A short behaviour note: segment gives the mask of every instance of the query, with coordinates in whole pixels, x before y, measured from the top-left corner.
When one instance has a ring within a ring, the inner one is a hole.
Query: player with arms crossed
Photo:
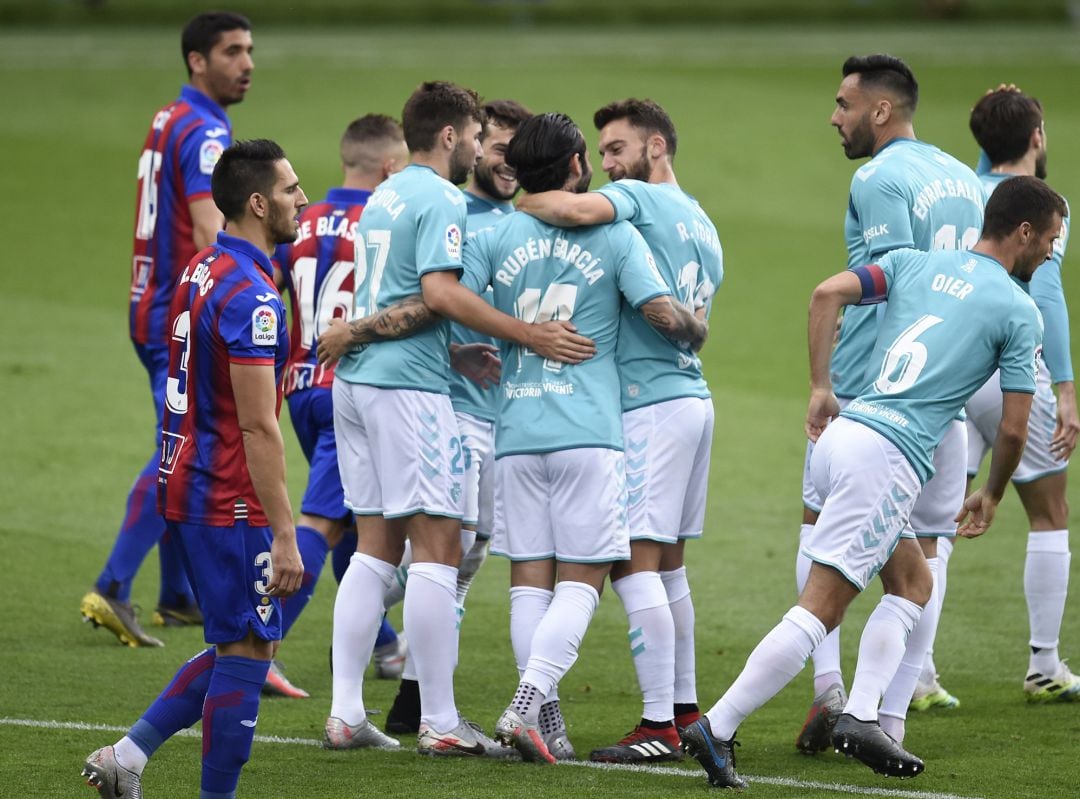
[[[707,714],[683,733],[685,749],[700,761],[714,787],[745,787],[735,770],[733,744],[737,726],[797,675],[814,649],[839,624],[848,605],[879,571],[885,593],[864,627],[851,694],[832,733],[833,746],[885,775],[912,777],[922,772],[924,762],[906,751],[877,725],[878,704],[904,653],[905,643],[931,594],[932,580],[925,556],[913,539],[900,537],[921,490],[933,473],[933,452],[961,407],[997,368],[1001,370],[1002,412],[987,482],[962,503],[960,535],[980,536],[988,527],[1024,447],[1043,326],[1034,302],[1009,277],[1026,280],[1048,256],[1067,210],[1062,198],[1037,178],[1017,178],[1002,184],[988,203],[981,237],[971,251],[894,250],[869,264],[834,275],[814,289],[809,318],[811,394],[806,423],[807,436],[816,443],[810,466],[814,485],[825,499],[816,526],[802,547],[813,563],[799,601],[755,648],[738,678]],[[838,310],[844,305],[888,302],[872,357],[878,367],[873,385],[841,411],[828,372]]]
[[[218,158],[231,141],[231,127],[225,108],[242,101],[250,85],[252,69],[252,40],[249,21],[236,13],[216,12],[197,15],[183,29],[181,45],[189,80],[177,100],[156,112],[138,162],[138,182],[130,304],[130,334],[138,357],[148,373],[155,408],[156,444],[160,442],[168,358],[169,308],[177,278],[195,254],[213,243],[222,226],[223,217],[211,198],[211,175]],[[127,500],[126,514],[111,554],[93,589],[82,598],[79,609],[85,618],[110,630],[128,646],[162,646],[162,641],[143,632],[130,601],[132,582],[147,553],[160,541],[161,593],[153,621],[166,626],[202,623],[177,547],[171,541],[156,507],[154,486],[158,468],[157,449],[136,479]]]
[[[690,349],[656,332],[641,314],[624,304],[616,354],[620,380],[625,442],[631,560],[615,562],[610,577],[629,617],[632,656],[645,705],[639,725],[617,744],[591,752],[591,760],[610,762],[665,761],[680,758],[679,729],[698,719],[694,650],[694,612],[684,562],[685,540],[702,534],[713,425],[713,407],[698,356]],[[706,318],[711,307],[713,294],[723,277],[722,251],[716,229],[696,201],[680,190],[672,167],[678,139],[670,116],[653,101],[631,99],[610,104],[595,112],[604,169],[615,183],[585,194],[554,192],[522,197],[521,208],[551,223],[562,225],[596,224],[628,219],[640,232],[655,256],[658,269],[676,302]]]
[[[334,381],[335,438],[347,506],[357,515],[358,548],[340,585],[335,604],[333,644],[333,701],[326,727],[327,745],[338,749],[364,744],[370,725],[363,702],[363,670],[370,656],[383,610],[383,599],[409,539],[413,555],[403,617],[420,688],[422,715],[417,747],[423,754],[480,755],[499,748],[460,717],[454,701],[453,672],[457,662],[456,597],[460,542],[462,478],[466,462],[449,399],[448,321],[431,322],[433,313],[569,363],[592,356],[592,342],[575,334],[570,323],[529,324],[497,311],[458,282],[466,220],[466,200],[458,188],[480,157],[482,111],[475,93],[447,82],[423,83],[405,103],[402,120],[411,163],[380,186],[368,201],[357,232],[356,318],[375,314],[374,324],[340,327],[357,333],[357,344],[372,330],[381,338],[388,325],[397,336],[421,330],[401,340],[380,340],[340,359]],[[402,319],[391,324],[376,312],[406,299]],[[339,354],[324,349],[320,340],[320,357]]]
[[[1057,652],[1069,580],[1068,504],[1066,497],[1066,468],[1080,432],[1069,343],[1069,317],[1062,286],[1061,267],[1068,239],[1067,220],[1055,243],[1051,259],[1040,267],[1028,284],[1032,298],[1041,311],[1045,326],[1043,357],[1046,369],[1041,369],[1029,424],[1028,443],[1012,480],[1030,522],[1024,573],[1024,591],[1028,608],[1031,652],[1024,690],[1029,702],[1080,701],[1080,678],[1072,674]],[[1003,183],[1020,174],[1046,179],[1047,141],[1041,104],[1036,99],[1008,86],[986,94],[971,112],[970,128],[986,157],[987,170],[980,175],[988,195]],[[992,440],[992,431],[1002,413],[996,375],[968,402],[969,475],[974,478]]]
[[[450,398],[464,447],[468,452],[463,484],[462,558],[458,573],[456,598],[459,626],[465,612],[464,602],[472,581],[486,558],[495,518],[494,497],[494,454],[493,431],[497,390],[492,382],[484,387],[455,368],[450,374]],[[483,152],[464,191],[467,204],[467,241],[514,211],[513,199],[518,190],[517,179],[505,162],[506,149],[518,126],[533,114],[516,101],[504,99],[485,102],[483,107],[485,123],[482,139]],[[420,720],[420,695],[412,662],[407,660],[398,693],[386,719],[386,731],[396,733],[418,732]],[[486,346],[492,354],[497,352],[496,340],[456,323],[450,323],[451,350],[456,352],[461,345]],[[403,598],[411,552],[407,553],[386,599],[387,607]]]
[[[672,300],[642,237],[628,222],[563,230],[520,212],[470,241],[466,253],[466,280],[477,292],[492,287],[494,306],[529,321],[570,320],[597,345],[596,357],[574,367],[557,363],[526,347],[505,343],[502,349],[503,370],[496,421],[497,498],[505,522],[497,528],[491,550],[511,559],[511,638],[521,679],[513,700],[496,724],[496,738],[518,749],[526,761],[555,762],[539,723],[542,711],[555,698],[554,689],[573,664],[613,562],[629,557],[624,455],[615,349],[623,301],[641,312],[662,334],[700,346],[707,335],[707,325]],[[586,191],[591,177],[584,138],[572,120],[561,114],[544,114],[522,123],[505,156],[525,191]]]
[[[170,309],[170,346],[158,489],[159,508],[182,551],[205,622],[205,639],[211,646],[188,661],[122,740],[91,753],[82,772],[103,797],[141,797],[141,775],[148,758],[171,736],[202,719],[203,741],[201,797],[234,798],[242,767],[249,757],[259,711],[260,694],[282,628],[281,599],[296,592],[304,576],[285,479],[285,453],[278,417],[289,346],[283,327],[285,308],[273,283],[270,256],[276,246],[296,238],[298,214],[308,202],[281,147],[266,139],[236,143],[223,152],[213,174],[213,198],[227,221],[214,246],[200,253],[181,274]]]
[[[981,185],[971,169],[938,148],[914,138],[913,118],[918,100],[918,84],[907,64],[890,55],[847,58],[830,123],[838,129],[848,159],[871,158],[853,175],[844,227],[849,267],[861,266],[896,248],[909,247],[925,251],[940,249],[969,249],[976,242],[982,225],[984,196]],[[935,451],[934,477],[923,489],[909,519],[937,583],[939,573],[937,546],[938,537],[955,535],[954,513],[965,498],[966,432],[961,416],[956,418]],[[852,307],[845,310],[832,363],[832,378],[841,406],[862,393],[877,375],[867,371],[881,313],[880,307]],[[795,743],[799,750],[809,755],[829,747],[831,729],[846,701],[841,671],[838,629],[814,653],[814,701]],[[815,491],[809,467],[813,444],[808,441],[803,483],[804,510],[800,541],[809,540],[823,499]],[[924,652],[936,629],[939,606],[936,593],[923,615],[923,621],[911,638],[912,652]],[[888,695],[883,714],[904,718],[910,697],[900,685]],[[796,562],[797,588],[801,594],[812,563],[801,547]]]
[[[316,355],[316,339],[334,318],[347,318],[353,305],[354,247],[356,227],[364,207],[375,187],[406,164],[408,155],[400,125],[388,116],[373,113],[352,121],[341,136],[340,153],[344,177],[342,186],[329,191],[324,201],[309,205],[300,217],[298,241],[280,246],[274,255],[282,283],[289,294],[292,313],[290,362],[284,388],[292,424],[310,468],[297,526],[297,543],[306,569],[301,589],[283,604],[283,639],[309,601],[329,551],[343,546],[346,524],[351,528],[351,514],[344,503],[334,439],[332,395],[333,365],[319,365]],[[267,680],[266,691],[290,697],[305,697],[309,694],[288,682],[275,660]],[[354,534],[343,561],[342,575],[355,545]],[[398,640],[390,628],[389,642],[396,654]]]

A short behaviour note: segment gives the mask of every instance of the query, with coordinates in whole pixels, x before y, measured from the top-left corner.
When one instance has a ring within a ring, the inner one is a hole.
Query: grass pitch
[[[1050,143],[1050,182],[1067,196],[1080,197],[1080,108],[1074,100],[1075,36],[1068,30],[942,27],[924,29],[592,30],[255,31],[257,70],[250,97],[232,113],[238,137],[271,137],[283,143],[312,200],[337,182],[336,140],[349,119],[372,110],[398,115],[406,95],[423,79],[446,78],[577,118],[595,146],[590,114],[603,103],[630,95],[653,97],[669,109],[680,131],[677,174],[715,219],[727,262],[705,357],[718,415],[706,538],[687,551],[698,616],[699,691],[703,707],[710,705],[737,674],[751,648],[792,603],[805,399],[805,311],[811,287],[845,264],[841,224],[852,170],[828,121],[843,57],[884,50],[907,58],[922,83],[917,134],[974,163],[975,147],[966,128],[968,110],[985,89],[1013,81],[1045,102]],[[126,306],[136,156],[152,111],[174,97],[183,79],[175,30],[0,33],[0,137],[6,297],[0,354],[0,545],[6,553],[0,622],[0,796],[77,796],[82,758],[130,724],[201,640],[198,631],[165,631],[165,650],[128,650],[78,622],[78,602],[110,550],[128,485],[154,445],[145,378],[127,341]],[[956,711],[912,715],[907,744],[926,759],[928,771],[913,782],[887,781],[832,754],[805,759],[792,746],[812,692],[808,670],[742,727],[739,763],[756,797],[830,797],[845,794],[1002,799],[1074,796],[1079,779],[1080,706],[1028,707],[1021,696],[1028,636],[1021,580],[1026,521],[1011,496],[988,537],[956,547],[936,655],[945,683],[963,702]],[[314,694],[309,701],[265,701],[258,733],[292,741],[257,743],[241,784],[242,795],[272,797],[492,797],[701,795],[710,790],[693,762],[652,774],[567,766],[545,769],[490,763],[429,761],[406,753],[328,752],[314,747],[330,704],[326,660],[334,586],[328,575],[282,651],[291,678]],[[620,607],[608,593],[561,692],[577,752],[613,742],[635,724],[640,708]],[[517,683],[508,638],[507,564],[491,558],[474,585],[463,630],[457,689],[462,712],[490,727]],[[180,737],[161,750],[145,773],[145,793],[155,799],[190,796],[198,791],[199,741]],[[843,646],[849,679],[862,622],[877,597],[874,589],[851,610]],[[133,594],[147,611],[157,602],[156,558],[150,556]],[[1080,648],[1080,608],[1071,600],[1061,636],[1064,656]],[[306,473],[302,457],[288,431],[290,484],[298,500]],[[388,709],[394,686],[370,680],[368,706]]]

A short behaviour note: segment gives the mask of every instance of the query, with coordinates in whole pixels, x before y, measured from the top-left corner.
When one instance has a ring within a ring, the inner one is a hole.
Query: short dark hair
[[[223,33],[238,29],[251,31],[250,21],[244,16],[231,12],[208,12],[197,15],[188,22],[183,30],[181,40],[182,56],[190,78],[192,73],[188,60],[188,55],[193,52],[197,52],[208,58],[210,52],[220,39]]]
[[[1028,151],[1032,132],[1043,124],[1043,109],[1038,100],[1019,91],[1003,89],[989,93],[982,97],[972,110],[969,125],[974,137],[993,165],[1016,161]]]
[[[372,113],[358,118],[349,123],[342,136],[340,144],[342,162],[348,167],[364,166],[357,162],[355,146],[363,147],[393,142],[402,142],[404,137],[401,125],[389,115]]]
[[[493,124],[500,127],[516,131],[520,125],[533,116],[530,110],[516,101],[508,99],[498,99],[488,101],[484,104],[482,110],[487,124]]]
[[[478,94],[474,91],[449,82],[433,81],[422,83],[409,97],[403,109],[402,122],[406,143],[410,152],[423,152],[433,149],[437,133],[449,124],[460,131],[470,119],[483,124],[484,118]]]
[[[648,135],[659,134],[665,139],[668,156],[673,158],[677,148],[677,134],[671,118],[660,105],[649,99],[630,98],[625,100],[609,103],[594,113],[594,124],[598,131],[613,121],[626,119],[632,126],[646,131]]]
[[[276,178],[275,162],[286,158],[285,153],[277,143],[266,139],[236,141],[224,151],[214,168],[211,181],[212,198],[226,220],[237,221],[243,217],[249,197],[256,192],[270,197]]]
[[[1039,178],[1031,176],[1017,176],[1001,182],[994,190],[985,208],[982,238],[999,241],[1007,237],[1024,222],[1029,222],[1038,233],[1044,233],[1054,225],[1054,215],[1058,214],[1063,218],[1068,217],[1068,208],[1064,199]]]
[[[574,153],[585,159],[586,145],[582,132],[569,116],[559,113],[547,113],[531,117],[521,125],[509,144],[505,158],[506,163],[515,170],[518,182],[526,191],[533,193],[563,188],[569,176],[569,165]]]
[[[914,113],[918,102],[918,84],[910,68],[899,58],[885,54],[874,54],[865,56],[851,56],[843,63],[842,72],[844,77],[858,73],[860,86],[870,88],[882,89],[891,93],[898,98],[900,107],[905,109],[909,116]]]

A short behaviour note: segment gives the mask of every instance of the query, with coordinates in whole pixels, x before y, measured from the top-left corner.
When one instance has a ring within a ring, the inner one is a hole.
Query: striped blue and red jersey
[[[226,527],[245,519],[254,527],[269,524],[252,486],[236,409],[230,370],[230,364],[266,365],[274,367],[278,412],[282,398],[282,384],[288,357],[288,342],[284,327],[285,307],[273,282],[270,258],[248,241],[219,232],[217,244],[198,253],[180,276],[170,310],[169,362],[158,485],[158,508],[167,520]]]
[[[291,308],[291,341],[290,360],[285,386],[285,395],[314,387],[328,389],[333,385],[334,365],[319,365],[316,353],[317,338],[335,317],[348,320],[354,302],[355,240],[358,221],[371,192],[359,189],[335,188],[329,191],[325,200],[308,206],[301,215],[298,237],[294,243],[280,246],[275,254],[275,260],[283,274]]]
[[[161,109],[155,114],[139,158],[129,317],[131,337],[136,344],[166,346],[170,303],[178,275],[197,253],[189,203],[211,197],[211,174],[220,155],[231,142],[231,128],[224,109],[193,86],[185,85],[177,100]]]

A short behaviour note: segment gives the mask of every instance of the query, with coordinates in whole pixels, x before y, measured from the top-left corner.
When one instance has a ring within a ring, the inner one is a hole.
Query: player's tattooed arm
[[[641,306],[639,310],[650,325],[673,341],[684,344],[695,351],[700,350],[708,337],[708,326],[706,322],[681,305],[672,301],[670,296],[661,296],[653,299]]]
[[[317,355],[320,363],[327,363],[338,359],[347,353],[372,342],[408,337],[432,326],[441,318],[426,305],[421,294],[414,294],[372,315],[347,323],[339,319],[333,321],[328,329],[321,334],[318,340]]]

